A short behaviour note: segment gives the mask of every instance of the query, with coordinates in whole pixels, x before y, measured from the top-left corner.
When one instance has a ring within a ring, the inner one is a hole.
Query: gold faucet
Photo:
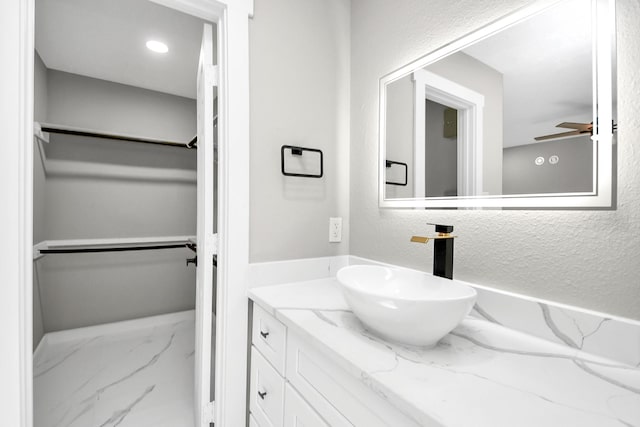
[[[452,279],[453,271],[453,240],[456,236],[452,236],[453,226],[434,224],[429,225],[435,225],[436,236],[427,237],[419,236],[412,236],[410,241],[418,243],[427,243],[431,240],[434,240],[433,274],[444,278]]]
[[[450,233],[441,232],[434,236],[427,237],[421,236],[412,236],[410,241],[412,242],[421,243],[427,243],[431,240],[442,239],[452,239],[456,237]]]

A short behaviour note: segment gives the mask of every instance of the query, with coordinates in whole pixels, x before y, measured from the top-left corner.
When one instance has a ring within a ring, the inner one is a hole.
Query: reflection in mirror
[[[556,197],[551,206],[573,205],[568,199],[559,202],[558,197],[594,196],[599,193],[596,162],[605,160],[611,144],[611,128],[597,132],[592,125],[596,112],[594,98],[604,99],[599,116],[607,117],[606,100],[611,100],[611,55],[601,51],[600,65],[595,64],[595,42],[599,50],[611,44],[612,35],[606,32],[608,6],[612,7],[607,0],[594,0],[592,9],[585,0],[565,0],[548,7],[525,11],[498,24],[498,28],[480,30],[478,36],[471,35],[458,42],[459,47],[452,49],[448,46],[394,73],[381,79],[381,160],[406,163],[408,174],[407,185],[384,184],[381,207],[385,201],[442,200],[439,206],[457,206],[450,199],[502,199],[502,202],[475,204],[497,206],[540,206],[534,202],[504,202],[519,197]],[[397,182],[402,171],[392,167],[385,167],[385,182]],[[606,81],[608,68],[608,84],[597,86],[596,78]],[[412,204],[406,203],[395,206],[428,206],[429,203]],[[592,15],[600,30],[596,39]],[[611,182],[611,166],[608,175],[599,179]]]

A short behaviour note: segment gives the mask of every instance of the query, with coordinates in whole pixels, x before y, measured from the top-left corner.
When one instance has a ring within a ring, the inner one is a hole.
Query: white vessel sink
[[[342,268],[337,274],[337,279],[340,284],[346,300],[356,316],[371,330],[389,341],[418,346],[435,346],[439,340],[457,326],[470,311],[475,303],[477,293],[473,288],[459,281],[451,280],[412,270],[371,265],[355,265]]]

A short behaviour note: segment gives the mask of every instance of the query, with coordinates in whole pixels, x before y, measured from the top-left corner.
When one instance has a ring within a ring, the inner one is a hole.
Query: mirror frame
[[[522,8],[436,50],[380,78],[379,83],[379,136],[378,175],[379,208],[528,208],[575,209],[586,208],[615,209],[615,199],[614,126],[594,126],[592,139],[594,143],[594,158],[593,191],[576,193],[470,196],[385,199],[386,144],[386,89],[388,85],[448,55],[458,51],[522,21],[561,2],[563,0],[543,0]],[[594,50],[592,66],[593,82],[593,123],[613,123],[613,104],[615,45],[615,0],[591,0]]]

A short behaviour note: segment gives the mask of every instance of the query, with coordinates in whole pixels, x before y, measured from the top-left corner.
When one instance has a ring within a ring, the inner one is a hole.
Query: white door
[[[213,32],[211,24],[204,24],[202,43],[197,81],[197,250],[196,299],[195,373],[195,418],[197,427],[206,427],[213,421],[213,404],[210,400],[211,389],[212,341],[213,282],[214,278],[213,257],[217,252],[217,236],[214,232],[214,194],[216,177],[214,173],[214,88],[217,84],[217,71],[213,64]]]

